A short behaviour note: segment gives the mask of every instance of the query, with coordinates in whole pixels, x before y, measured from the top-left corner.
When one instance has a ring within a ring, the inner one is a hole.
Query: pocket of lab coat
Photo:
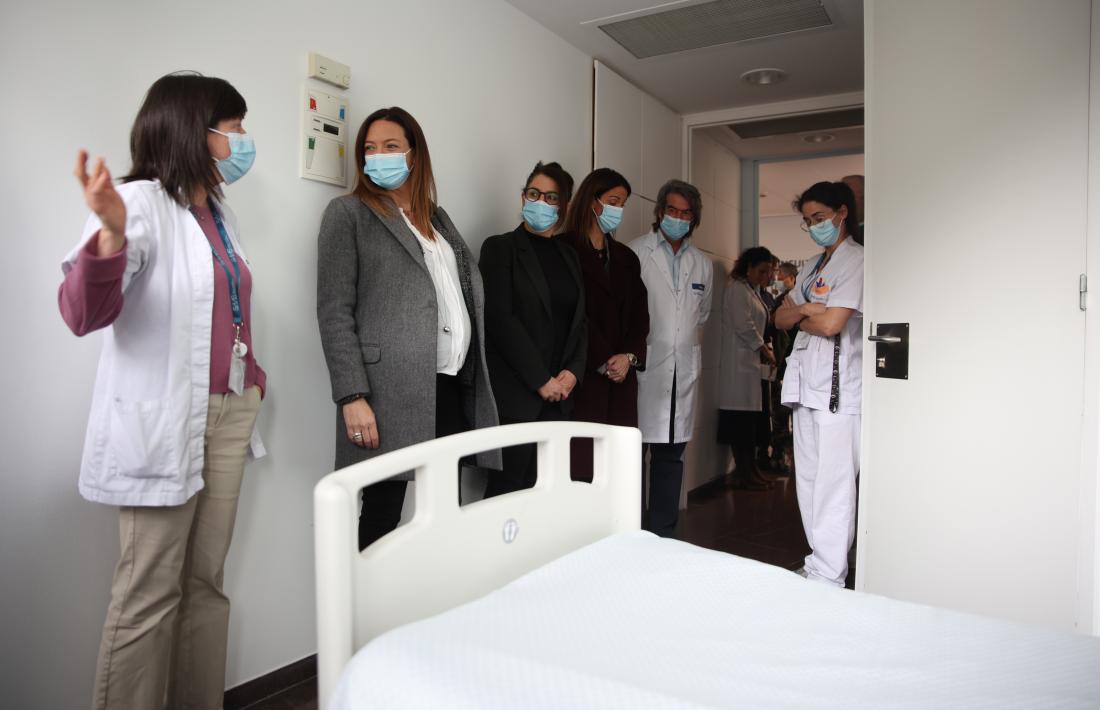
[[[107,468],[111,473],[130,478],[168,478],[178,475],[173,429],[185,423],[173,421],[173,410],[170,399],[131,401],[114,398],[109,405],[110,429],[107,455]]]

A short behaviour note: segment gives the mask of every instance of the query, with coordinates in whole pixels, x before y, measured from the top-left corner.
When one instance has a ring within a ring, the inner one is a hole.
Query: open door
[[[870,331],[886,324],[909,324],[908,378],[876,378],[876,344],[866,342],[864,384],[864,451],[859,524],[858,588],[890,596],[1067,629],[1091,623],[1091,564],[1081,553],[1083,535],[1093,534],[1091,505],[1082,505],[1083,480],[1095,481],[1095,470],[1082,472],[1082,419],[1085,403],[1085,316],[1078,290],[1086,266],[1091,2],[1085,0],[1039,3],[1028,0],[927,0],[920,2],[889,1],[866,3],[867,195],[865,323]]]

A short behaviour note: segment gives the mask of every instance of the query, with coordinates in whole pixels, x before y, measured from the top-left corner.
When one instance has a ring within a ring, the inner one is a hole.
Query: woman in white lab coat
[[[735,464],[732,482],[734,488],[752,490],[766,490],[773,485],[758,470],[754,457],[759,414],[763,407],[761,386],[762,366],[771,367],[775,365],[775,355],[763,337],[769,316],[769,309],[761,297],[759,290],[770,283],[774,256],[765,247],[752,247],[743,252],[732,269],[723,302],[719,407],[718,442],[730,445]]]
[[[800,329],[788,359],[781,397],[783,403],[792,407],[797,494],[806,536],[812,550],[806,558],[803,573],[806,577],[843,587],[848,569],[847,558],[854,536],[856,485],[860,455],[862,332],[863,247],[851,237],[859,232],[854,194],[843,182],[820,182],[805,191],[796,202],[810,236],[823,250],[820,255],[807,261],[797,278],[795,287],[776,314],[776,327],[786,330],[797,324]]]
[[[137,115],[131,134],[132,169],[117,190],[101,157],[87,173],[87,153],[79,152],[76,170],[91,212],[79,246],[65,259],[58,303],[65,321],[78,336],[104,327],[103,345],[80,472],[79,489],[85,499],[120,506],[121,559],[116,569],[97,664],[93,706],[100,708],[221,707],[224,688],[229,601],[222,590],[224,562],[230,543],[246,457],[263,455],[253,429],[267,377],[255,361],[251,331],[251,265],[240,249],[235,219],[224,203],[220,186],[244,175],[253,163],[254,147],[241,125],[247,107],[241,95],[226,81],[194,74],[172,74],[155,81]]]

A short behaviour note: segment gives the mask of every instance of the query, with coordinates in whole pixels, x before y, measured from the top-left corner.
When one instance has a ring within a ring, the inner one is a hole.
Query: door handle
[[[902,338],[897,336],[877,335],[869,335],[867,339],[871,342],[882,343],[898,343],[902,342]]]

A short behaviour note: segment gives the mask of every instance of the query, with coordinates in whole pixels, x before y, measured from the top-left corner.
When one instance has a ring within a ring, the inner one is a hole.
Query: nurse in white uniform
[[[863,248],[850,237],[859,229],[852,190],[842,182],[819,182],[804,192],[796,203],[804,218],[804,227],[823,252],[805,263],[790,295],[775,315],[776,326],[785,331],[797,324],[800,330],[788,359],[781,400],[793,410],[794,443],[797,495],[806,536],[812,550],[801,573],[808,578],[843,587],[848,570],[847,558],[854,536],[857,475],[859,471],[862,351]]]

